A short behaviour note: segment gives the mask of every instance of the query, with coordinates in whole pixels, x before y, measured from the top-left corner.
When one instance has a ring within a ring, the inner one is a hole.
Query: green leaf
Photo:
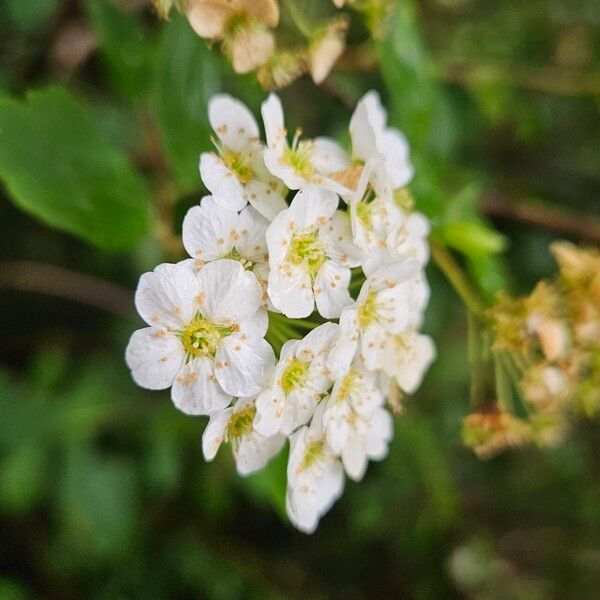
[[[481,223],[464,221],[445,223],[441,229],[442,240],[449,246],[457,250],[470,257],[477,257],[502,252],[506,246],[506,238],[499,233]]]
[[[125,155],[102,137],[87,108],[62,87],[49,87],[28,94],[25,103],[6,98],[0,100],[0,175],[16,205],[53,227],[67,231],[106,250],[115,250],[134,247],[149,230],[150,220],[150,197],[146,186]]]
[[[0,464],[0,503],[4,509],[12,513],[20,514],[29,510],[39,497],[46,477],[47,462],[45,448],[34,444],[21,445],[12,453],[6,456]]]
[[[208,122],[207,105],[209,98],[220,89],[220,82],[218,64],[203,40],[196,35],[183,17],[176,17],[166,26],[159,54],[157,81],[158,87],[157,94],[159,122],[163,140],[168,159],[182,192],[200,188],[200,180],[198,172],[198,158],[200,153],[210,147],[211,128]]]
[[[4,19],[17,29],[27,34],[37,32],[46,27],[48,23],[55,13],[59,3],[58,0],[4,0],[4,2],[0,2],[0,13],[4,12],[6,14],[0,14],[0,18]]]
[[[101,52],[115,87],[128,97],[133,99],[138,98],[145,93],[151,80],[150,73],[150,62],[152,46],[146,38],[140,24],[132,14],[125,12],[112,3],[105,0],[91,0],[86,4],[91,23],[100,43]]]

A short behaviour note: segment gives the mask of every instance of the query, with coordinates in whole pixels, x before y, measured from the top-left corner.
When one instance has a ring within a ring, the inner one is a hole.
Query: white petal
[[[268,181],[262,181],[255,179],[247,184],[245,188],[245,196],[249,203],[265,218],[270,221],[283,210],[287,208],[280,185],[275,185],[274,180]]]
[[[197,280],[191,269],[185,264],[174,264],[166,263],[157,266],[153,272],[143,274],[139,281],[135,296],[135,305],[140,316],[150,325],[172,329],[177,329],[191,320],[197,310],[196,299],[199,289]]]
[[[260,393],[256,400],[256,415],[254,423],[254,429],[262,435],[267,436],[271,436],[279,432],[283,421],[284,414],[283,397],[269,388]]]
[[[352,141],[352,150],[353,158],[359,160],[366,161],[374,155],[378,153],[376,132],[377,118],[377,112],[374,108],[375,104],[376,92],[370,91],[359,101],[351,118],[349,129]]]
[[[203,261],[212,261],[225,256],[232,250],[236,234],[237,216],[236,212],[206,201],[209,197],[203,200],[201,205],[192,207],[185,216],[182,229],[182,240],[185,248],[190,256]]]
[[[352,303],[352,299],[349,293],[348,289],[351,273],[349,268],[343,267],[329,259],[323,265],[318,273],[314,283],[315,299],[317,308],[320,314],[325,318],[339,318],[342,309]]]
[[[282,274],[281,269],[270,270],[268,284],[268,294],[274,306],[289,318],[303,318],[308,316],[314,311],[314,297],[310,277],[306,271],[299,267],[292,266],[288,269],[284,269]]]
[[[316,137],[313,141],[313,151],[311,155],[311,161],[314,167],[321,173],[326,175],[330,175],[335,172],[345,170],[351,166],[350,158],[345,150],[336,142],[332,139],[325,137]]]
[[[202,357],[193,360],[185,364],[176,376],[171,392],[171,397],[174,404],[180,411],[190,415],[210,415],[217,411],[224,409],[231,402],[232,396],[224,391],[216,380],[212,358]]]
[[[289,208],[278,216],[285,214],[287,223],[293,223],[296,230],[300,230],[312,228],[322,225],[330,219],[338,207],[339,200],[337,195],[333,192],[325,190],[315,186],[310,186],[302,189],[295,196]]]
[[[197,277],[200,290],[199,303],[202,314],[212,321],[238,323],[245,319],[252,317],[261,305],[262,299],[262,291],[253,273],[246,271],[238,261],[227,259],[221,259],[204,265]]]
[[[270,147],[264,150],[263,157],[265,165],[269,172],[283,182],[287,188],[294,190],[299,189],[309,184],[307,180],[297,174],[294,168],[286,164],[282,159],[284,148],[280,151]]]
[[[331,373],[338,377],[346,373],[357,351],[359,335],[357,317],[357,310],[355,304],[343,309],[340,316],[339,325],[339,335],[330,352],[327,361],[327,367]]]
[[[126,350],[126,362],[136,383],[142,387],[149,389],[164,389],[171,385],[185,358],[185,352],[179,339],[172,334],[160,329],[150,328],[136,330],[132,335]]]
[[[432,339],[428,336],[415,333],[399,335],[399,340],[390,336],[384,369],[389,376],[395,377],[398,384],[406,393],[413,394],[419,386],[426,371],[435,358],[435,347]]]
[[[251,206],[246,206],[239,215],[237,222],[237,230],[238,238],[236,241],[235,246],[239,253],[245,258],[255,262],[266,262],[268,259],[268,253],[266,239],[266,231],[270,222]]]
[[[244,197],[244,187],[234,172],[228,168],[220,158],[213,153],[206,152],[201,154],[200,159],[200,174],[203,182],[207,189],[211,192],[216,203],[224,208],[235,211],[241,210],[247,203]]]
[[[349,477],[356,481],[360,481],[364,476],[368,462],[364,446],[360,439],[353,435],[342,451],[342,459],[345,470]]]
[[[393,437],[393,421],[389,412],[381,407],[374,412],[371,419],[371,426],[370,431],[365,440],[365,448],[370,459],[373,460],[382,460],[387,456],[389,443]]]
[[[236,396],[250,396],[261,392],[266,377],[275,363],[275,357],[272,347],[263,338],[247,337],[242,334],[233,334],[224,339],[215,356],[215,374],[222,388],[229,393]]]
[[[379,324],[374,322],[367,326],[362,332],[360,349],[361,355],[365,365],[368,370],[376,370],[381,368],[384,355],[383,353],[388,335],[384,329]]]
[[[287,145],[285,128],[283,110],[280,100],[276,94],[271,93],[261,106],[261,112],[264,124],[267,144],[269,148],[275,149],[278,153],[282,152]]]
[[[218,412],[211,416],[202,436],[202,448],[204,457],[206,461],[212,461],[216,455],[220,446],[223,442],[226,434],[228,425],[233,411],[232,407]]]
[[[198,2],[190,3],[186,8],[186,14],[191,26],[200,37],[211,39],[219,37],[222,33],[226,23],[231,14],[231,9],[224,5],[220,5],[216,3]]]
[[[251,434],[241,437],[238,444],[234,449],[234,455],[238,473],[243,476],[253,473],[262,469],[272,457],[279,453],[285,443],[285,436],[277,434],[269,437],[265,437],[256,432],[252,432]]]
[[[407,141],[403,134],[398,130],[394,128],[388,128],[380,135],[379,146],[379,151],[385,158],[385,167],[392,190],[406,186],[412,178],[414,173],[414,169],[410,161],[409,154],[409,146]]]
[[[286,511],[291,523],[299,530],[307,534],[313,534],[317,527],[319,520],[319,515],[316,509],[309,507],[304,507],[304,510],[299,512],[296,507],[295,490],[289,486],[286,488]]]
[[[215,94],[208,103],[209,120],[213,129],[221,141],[230,149],[238,152],[257,144],[259,137],[259,129],[253,115],[244,103],[226,94]]]
[[[330,220],[319,228],[319,239],[327,244],[327,256],[344,267],[358,267],[364,258],[364,253],[359,247],[354,244],[349,215],[347,212],[336,210]]]
[[[303,352],[307,351],[315,355],[319,355],[326,356],[339,335],[339,325],[335,323],[329,322],[320,325],[307,334],[300,342],[297,347],[296,354],[300,356]]]
[[[249,337],[264,337],[268,328],[268,316],[267,311],[263,308],[259,308],[253,316],[239,322],[239,333],[247,335]]]

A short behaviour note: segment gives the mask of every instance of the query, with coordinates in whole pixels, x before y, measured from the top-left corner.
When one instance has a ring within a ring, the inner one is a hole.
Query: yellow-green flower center
[[[297,175],[305,179],[309,179],[314,174],[315,170],[311,160],[313,144],[310,140],[306,140],[298,142],[296,136],[291,147],[287,147],[284,152],[284,162],[293,168]]]
[[[233,248],[224,258],[235,260],[241,263],[243,267],[247,270],[252,270],[254,266],[254,262],[246,258],[240,254],[236,248]]]
[[[309,367],[309,363],[301,360],[294,357],[282,375],[280,384],[285,394],[287,395],[295,389],[304,385],[307,377]]]
[[[290,245],[287,258],[292,264],[299,265],[304,265],[310,276],[314,279],[327,258],[325,251],[325,245],[319,240],[317,230],[309,233],[293,236]]]
[[[234,172],[239,181],[243,184],[247,184],[252,180],[254,175],[251,163],[251,158],[247,153],[237,152],[228,149],[221,152],[221,159],[228,169]]]
[[[231,441],[248,434],[252,432],[256,409],[253,405],[252,405],[232,415],[227,427],[227,439]]]
[[[347,400],[353,393],[357,386],[357,381],[359,378],[359,373],[355,369],[351,369],[343,378],[338,389],[337,398],[337,402],[341,403]]]
[[[367,229],[372,229],[372,204],[365,202],[359,202],[356,207],[356,213],[357,217],[363,224]]]
[[[186,327],[179,332],[179,336],[186,353],[188,357],[193,357],[214,356],[223,338],[231,334],[235,331],[235,326],[217,324],[203,318],[199,313]]]
[[[313,465],[321,456],[323,451],[324,445],[324,441],[323,439],[312,442],[307,445],[303,459],[301,469],[306,469]]]
[[[363,329],[373,322],[377,317],[377,297],[376,292],[370,291],[365,301],[358,309],[358,319],[359,327]]]

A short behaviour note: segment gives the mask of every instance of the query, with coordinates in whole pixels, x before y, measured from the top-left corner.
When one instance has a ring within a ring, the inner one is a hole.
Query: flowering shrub
[[[416,390],[435,353],[433,341],[419,331],[430,293],[423,271],[428,258],[428,220],[422,215],[407,209],[405,186],[413,174],[406,140],[398,130],[387,126],[387,115],[375,92],[367,93],[358,104],[350,122],[350,153],[330,138],[302,139],[298,130],[289,142],[279,98],[273,94],[261,105],[267,144],[260,141],[258,125],[246,105],[222,93],[209,100],[208,115],[215,134],[215,151],[200,155],[200,175],[212,195],[204,198],[184,216],[182,240],[190,258],[175,264],[163,264],[141,277],[135,297],[137,310],[148,326],[133,333],[125,357],[137,384],[148,389],[170,388],[174,405],[186,414],[210,416],[201,444],[206,460],[212,460],[223,442],[230,443],[240,475],[259,471],[289,441],[286,507],[290,519],[301,531],[312,532],[343,490],[345,475],[357,481],[363,477],[369,460],[383,460],[394,430],[385,399]]]

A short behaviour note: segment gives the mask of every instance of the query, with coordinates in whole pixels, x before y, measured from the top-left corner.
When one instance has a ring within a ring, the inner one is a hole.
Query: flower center
[[[358,322],[361,329],[365,328],[377,318],[377,296],[375,291],[370,291],[365,301],[358,309]]]
[[[294,357],[282,375],[280,384],[285,394],[287,395],[295,389],[304,385],[307,377],[309,367],[309,363],[301,360]]]
[[[359,202],[356,206],[356,213],[357,217],[363,224],[367,229],[372,229],[372,207],[371,203],[363,202]]]
[[[298,141],[302,131],[297,130],[290,147],[287,147],[284,153],[284,161],[293,168],[297,175],[305,179],[309,179],[314,174],[315,170],[311,160],[313,145],[312,141],[308,140]]]
[[[236,248],[233,248],[224,258],[235,260],[241,263],[243,267],[247,270],[252,270],[254,266],[254,262],[242,256]]]
[[[248,434],[252,432],[253,428],[253,424],[256,412],[255,406],[251,405],[239,412],[232,415],[227,427],[227,439],[231,441]]]
[[[288,259],[292,264],[299,265],[304,264],[310,276],[314,279],[327,258],[326,256],[324,244],[319,241],[317,231],[295,236],[293,235],[288,253]]]
[[[325,440],[321,439],[310,443],[307,445],[301,467],[301,469],[306,469],[311,467],[321,456],[323,451],[324,445],[324,441]]]
[[[254,173],[251,164],[251,156],[247,153],[241,152],[237,152],[227,149],[223,149],[220,153],[223,162],[227,168],[234,172],[239,181],[243,184],[248,184],[253,178]]]
[[[359,373],[355,370],[351,369],[343,378],[340,384],[337,397],[337,402],[341,403],[347,400],[356,390],[358,386]]]
[[[220,344],[221,339],[231,334],[236,330],[235,326],[220,325],[206,320],[199,313],[184,329],[179,332],[179,336],[186,353],[188,357],[193,357],[214,356]]]

